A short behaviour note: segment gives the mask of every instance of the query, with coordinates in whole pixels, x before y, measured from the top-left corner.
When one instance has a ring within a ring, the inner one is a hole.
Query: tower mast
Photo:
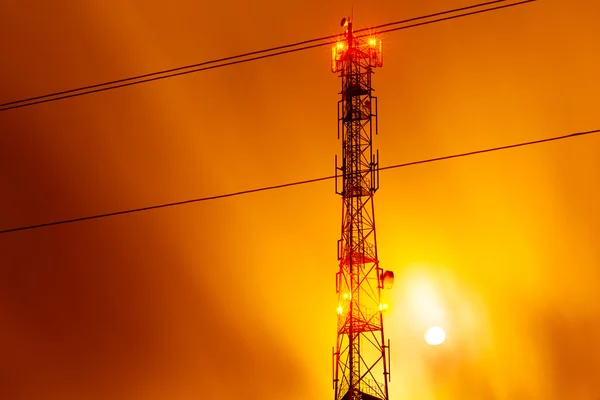
[[[338,135],[342,143],[341,166],[336,155],[336,192],[342,196],[342,221],[341,238],[338,242],[338,253],[339,269],[336,275],[336,290],[338,294],[338,310],[337,340],[333,355],[335,400],[388,400],[389,362],[389,340],[386,346],[383,324],[383,313],[388,307],[382,301],[382,290],[393,283],[393,272],[380,269],[377,253],[373,197],[378,188],[379,181],[378,152],[374,154],[372,144],[373,135],[377,133],[377,99],[373,94],[371,79],[374,68],[382,66],[382,41],[376,37],[355,36],[352,29],[352,21],[343,18],[342,26],[346,28],[344,38],[336,43],[332,49],[332,72],[338,73],[342,81],[341,99],[338,103]]]

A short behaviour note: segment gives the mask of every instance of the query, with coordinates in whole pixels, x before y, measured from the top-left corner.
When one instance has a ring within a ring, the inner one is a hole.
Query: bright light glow
[[[349,299],[350,296],[349,293],[344,293],[343,296],[344,299]]]
[[[337,312],[340,316],[343,312],[343,307],[341,306],[340,305],[337,309]]]
[[[419,330],[428,328],[436,324],[444,325],[447,320],[447,306],[443,297],[443,288],[430,276],[424,272],[417,272],[407,277],[404,283],[407,297],[405,301],[409,306],[411,311],[412,317],[419,328]]]
[[[388,308],[388,304],[383,303],[379,305],[379,310],[382,311],[386,311]]]
[[[343,50],[345,46],[343,42],[337,42],[337,47],[339,50]]]
[[[377,42],[376,43],[376,39],[372,38],[369,38],[368,40],[368,44],[371,46],[375,46]]]
[[[442,344],[445,340],[446,336],[445,332],[442,328],[438,326],[434,326],[434,327],[429,328],[426,332],[424,336],[427,343],[431,345],[438,345]]]

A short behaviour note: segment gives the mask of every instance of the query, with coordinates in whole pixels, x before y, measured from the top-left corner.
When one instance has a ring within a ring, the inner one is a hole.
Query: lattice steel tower
[[[372,144],[373,135],[377,133],[377,99],[373,95],[371,80],[374,68],[382,66],[382,45],[380,39],[366,35],[354,36],[351,21],[343,18],[342,26],[346,28],[344,38],[336,43],[332,49],[332,71],[339,74],[342,80],[341,99],[338,103],[338,135],[342,143],[341,166],[336,155],[336,191],[343,199],[341,238],[338,242],[339,270],[336,275],[336,290],[338,294],[337,344],[333,352],[335,400],[388,400],[389,362],[389,342],[385,342],[383,323],[383,313],[388,307],[382,299],[383,291],[393,284],[393,272],[380,269],[377,254],[373,197],[379,182],[378,152],[374,155]]]

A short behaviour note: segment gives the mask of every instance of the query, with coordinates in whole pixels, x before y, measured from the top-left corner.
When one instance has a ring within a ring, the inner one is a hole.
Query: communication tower
[[[339,270],[336,275],[336,289],[338,296],[337,342],[333,352],[333,384],[335,392],[334,400],[388,400],[388,384],[390,376],[389,339],[386,345],[383,323],[383,315],[387,308],[382,296],[384,290],[390,288],[393,281],[393,273],[380,268],[377,253],[373,197],[379,186],[379,154],[373,152],[372,139],[377,133],[377,99],[373,94],[371,79],[374,68],[383,66],[381,39],[367,35],[354,36],[351,20],[343,18],[342,25],[345,29],[344,37],[332,47],[331,72],[338,73],[342,81],[341,99],[338,103],[338,137],[342,143],[341,165],[336,155],[336,192],[342,196],[342,228],[337,250],[338,254]]]

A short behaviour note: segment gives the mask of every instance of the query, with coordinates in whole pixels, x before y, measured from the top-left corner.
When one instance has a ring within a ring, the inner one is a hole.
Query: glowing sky
[[[320,183],[178,207],[0,236],[0,398],[17,400],[76,399],[331,399],[331,350],[336,338],[336,242],[340,233],[341,203],[330,180]],[[600,249],[599,135],[383,172],[375,203],[380,263],[397,274],[385,327],[392,344],[391,400],[469,399],[597,399],[600,395]],[[194,198],[329,175],[340,146],[336,136],[336,110],[340,81],[329,69],[328,47],[118,90],[0,113],[0,229]],[[599,4],[591,0],[541,0],[528,5],[384,35],[385,64],[372,81],[379,99],[380,135],[376,142],[383,166],[599,128],[598,105],[600,58]],[[0,13],[0,103],[341,32],[338,23],[354,7],[355,27],[361,28],[471,4],[467,1],[235,1],[28,1],[4,0]],[[441,346],[428,346],[422,338],[427,327],[442,325],[447,338]]]

